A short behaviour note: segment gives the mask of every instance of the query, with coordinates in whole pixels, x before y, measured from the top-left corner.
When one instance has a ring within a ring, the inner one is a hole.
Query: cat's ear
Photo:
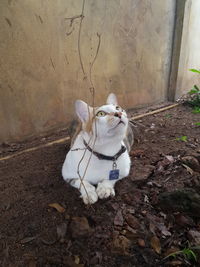
[[[76,100],[75,104],[75,108],[77,116],[78,116],[82,123],[86,123],[89,119],[90,113],[89,115],[90,109],[90,108],[88,104],[81,100]]]
[[[116,95],[114,93],[110,93],[108,96],[106,103],[108,104],[112,104],[117,105],[118,103]]]

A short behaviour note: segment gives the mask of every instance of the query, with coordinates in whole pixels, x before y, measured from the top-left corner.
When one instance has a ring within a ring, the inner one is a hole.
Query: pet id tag
[[[109,176],[109,180],[117,180],[119,177],[119,169],[117,169],[117,165],[115,161],[113,163],[113,170],[110,171]]]
[[[119,169],[113,169],[115,170],[111,170],[109,174],[109,180],[117,180],[119,177]]]

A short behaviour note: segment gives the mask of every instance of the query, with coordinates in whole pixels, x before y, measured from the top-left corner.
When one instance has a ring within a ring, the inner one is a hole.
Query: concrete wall
[[[176,98],[178,98],[189,91],[193,87],[194,83],[200,86],[200,75],[189,71],[189,69],[195,68],[196,69],[200,69],[200,0],[186,0],[185,12],[183,30],[182,41],[179,64],[177,84],[176,93]]]
[[[88,81],[83,79],[83,75],[80,64],[77,47],[78,31],[80,19],[74,19],[72,26],[66,18],[81,14],[82,0],[0,0],[0,6],[0,132],[0,141],[11,140],[20,140],[31,135],[35,135],[54,128],[64,127],[74,116],[74,110],[73,103],[76,98],[82,99],[91,103],[91,95],[89,89]],[[122,105],[128,108],[155,103],[166,99],[170,66],[175,4],[174,0],[163,1],[157,0],[86,0],[80,45],[85,69],[88,76],[90,64],[96,52],[97,40],[97,32],[102,35],[99,53],[93,69],[93,79],[96,90],[96,103],[101,105],[109,92],[115,92],[118,96]]]

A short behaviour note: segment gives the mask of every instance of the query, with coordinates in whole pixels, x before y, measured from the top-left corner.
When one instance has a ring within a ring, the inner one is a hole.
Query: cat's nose
[[[120,118],[121,120],[122,113],[120,112],[116,112],[115,111],[114,116]]]

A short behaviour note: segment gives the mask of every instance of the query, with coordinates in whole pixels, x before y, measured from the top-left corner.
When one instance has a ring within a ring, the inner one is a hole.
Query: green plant
[[[192,72],[199,73],[200,75],[200,71],[196,69],[188,69]]]
[[[196,85],[195,84],[191,90],[190,90],[188,94],[190,95],[190,99],[187,101],[189,105],[190,104],[193,108],[193,113],[200,113],[200,90],[198,86]],[[200,74],[200,71],[196,69],[190,69],[190,71]]]
[[[182,137],[177,137],[176,140],[178,141],[187,142],[187,136],[180,136]]]
[[[196,122],[198,123],[194,123],[194,125],[199,126],[200,126],[200,122]]]
[[[200,246],[191,247],[189,246],[185,248],[181,250],[171,253],[163,259],[166,259],[170,257],[174,257],[175,258],[179,255],[181,255],[188,260],[189,260],[197,262],[197,256],[195,252],[193,251],[196,250],[200,250]],[[189,245],[189,241],[188,244]]]
[[[200,107],[196,106],[195,106],[192,112],[193,113],[195,114],[200,113]]]
[[[173,116],[170,114],[166,114],[165,117],[167,118],[171,118]]]

